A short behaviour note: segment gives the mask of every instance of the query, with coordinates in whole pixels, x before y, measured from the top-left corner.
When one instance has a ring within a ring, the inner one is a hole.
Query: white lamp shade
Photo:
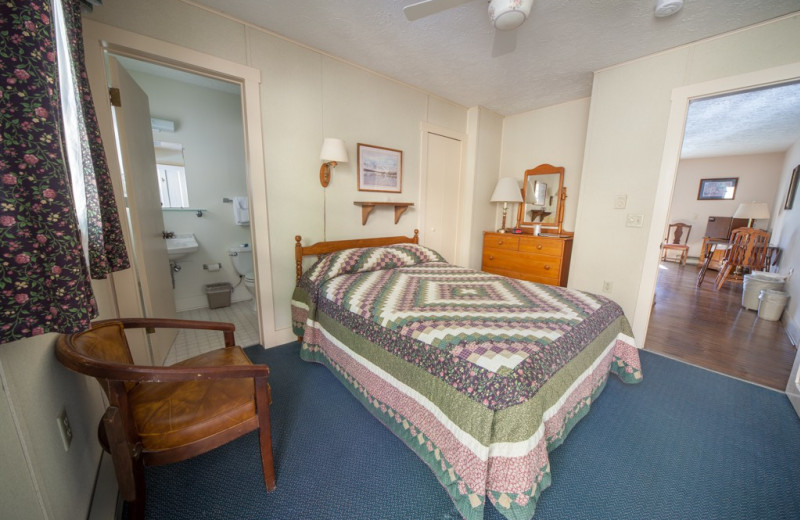
[[[320,155],[320,159],[325,162],[347,163],[349,159],[346,147],[343,140],[335,138],[325,138],[322,147]]]
[[[766,219],[770,218],[770,211],[767,203],[759,202],[752,202],[750,203],[744,203],[740,204],[733,216],[734,218],[757,219]]]
[[[504,177],[499,179],[490,200],[492,202],[523,202],[519,185],[514,178]]]

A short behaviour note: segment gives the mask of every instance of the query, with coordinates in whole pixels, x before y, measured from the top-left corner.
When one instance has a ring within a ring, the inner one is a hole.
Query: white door
[[[437,251],[449,262],[456,263],[456,249],[458,233],[461,165],[462,154],[461,149],[462,141],[428,131],[427,138],[426,175],[425,186],[425,218],[424,245]]]
[[[144,316],[158,318],[176,318],[169,261],[163,236],[164,226],[161,207],[148,100],[147,96],[120,64],[109,55],[108,63],[112,88],[119,88],[121,105],[113,108],[118,148],[125,188],[132,243],[132,255],[138,282],[138,294],[118,294],[118,299],[141,298]],[[177,333],[174,329],[161,329],[149,336],[151,362],[157,365],[162,364]]]

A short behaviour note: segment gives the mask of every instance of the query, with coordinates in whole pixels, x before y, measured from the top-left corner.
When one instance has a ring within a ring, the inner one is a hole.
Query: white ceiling
[[[778,152],[783,152],[800,139],[800,82],[693,101],[689,106],[681,158],[694,158]]]
[[[516,31],[517,47],[513,52],[493,57],[494,30],[488,19],[486,0],[473,0],[459,6],[413,22],[406,20],[402,8],[418,0],[192,0],[192,2],[266,29],[294,41],[380,73],[468,107],[482,106],[503,115],[510,115],[590,96],[594,71],[664,50],[776,18],[800,10],[800,0],[687,0],[682,10],[669,18],[654,18],[655,0],[539,0],[534,3],[529,19]],[[686,141],[693,146],[695,157],[704,154],[697,139]],[[743,114],[737,121],[754,121],[754,115]],[[715,126],[731,129],[735,123],[728,121]],[[785,120],[777,125],[784,130],[793,125]],[[695,103],[691,112],[700,112],[701,104]],[[796,117],[795,140],[800,130]],[[742,142],[755,143],[751,136]],[[773,117],[785,112],[773,111]]]
[[[534,3],[529,19],[517,31],[517,50],[493,59],[492,54],[494,31],[488,19],[486,0],[476,0],[413,22],[405,18],[402,8],[419,0],[193,0],[197,4],[204,5],[311,47],[360,65],[469,107],[482,106],[506,116],[590,96],[593,71],[670,48],[758,23],[800,10],[800,0],[686,0],[684,8],[671,18],[654,18],[655,0],[539,0]]]

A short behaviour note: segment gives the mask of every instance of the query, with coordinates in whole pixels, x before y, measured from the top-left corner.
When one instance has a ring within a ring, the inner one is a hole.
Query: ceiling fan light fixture
[[[667,17],[672,15],[678,12],[682,8],[684,3],[683,0],[657,0],[655,10],[655,17],[660,18]]]
[[[489,0],[489,16],[495,28],[504,31],[509,31],[515,29],[524,23],[530,13],[534,0]]]

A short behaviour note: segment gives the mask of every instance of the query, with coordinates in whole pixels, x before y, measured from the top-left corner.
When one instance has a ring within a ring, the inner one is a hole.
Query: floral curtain
[[[91,278],[99,279],[106,278],[109,273],[130,267],[125,247],[110,177],[85,67],[85,61],[80,10],[82,2],[63,0],[65,22],[75,81],[75,101],[82,111],[78,120],[82,155],[81,159],[84,177],[88,226],[88,246]]]
[[[63,129],[58,81],[58,69],[53,17],[49,0],[10,0],[0,4],[0,344],[48,332],[73,332],[86,329],[97,311],[81,242],[65,153],[65,132],[79,132],[76,128]],[[101,242],[90,248],[95,277],[105,277],[108,272],[129,267],[120,231],[120,226],[85,73],[78,1],[63,0],[75,66],[88,147],[84,149],[84,176],[93,178],[87,185],[87,202],[95,204],[88,216],[94,230],[89,232],[89,239]]]

